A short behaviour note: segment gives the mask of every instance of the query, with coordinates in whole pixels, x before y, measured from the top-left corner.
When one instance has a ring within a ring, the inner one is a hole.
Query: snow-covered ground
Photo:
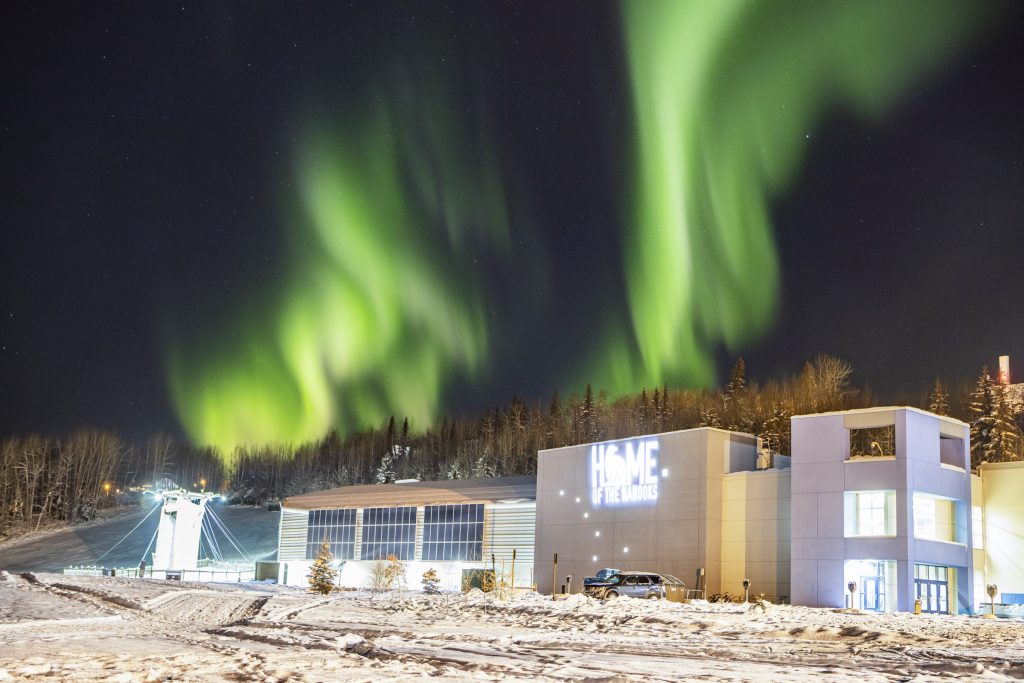
[[[101,556],[117,543],[151,511],[152,502],[147,507],[108,519],[26,537],[0,545],[0,568],[16,573],[27,571],[57,572],[69,565],[94,565]],[[263,507],[231,506],[214,503],[211,508],[239,541],[251,560],[275,559],[280,512],[267,512]],[[137,567],[157,527],[159,513],[155,512],[118,546],[97,563],[106,567]],[[226,562],[240,561],[244,559],[223,536],[218,535],[218,543]]]
[[[798,607],[688,604],[623,599],[602,603],[578,595],[560,602],[530,593],[504,602],[480,593],[450,595],[341,593],[326,597],[271,585],[219,585],[40,574],[0,579],[0,677],[85,681],[101,680],[374,681],[419,678],[500,680],[635,680],[862,681],[1024,678],[1024,622],[963,617],[856,614]]]

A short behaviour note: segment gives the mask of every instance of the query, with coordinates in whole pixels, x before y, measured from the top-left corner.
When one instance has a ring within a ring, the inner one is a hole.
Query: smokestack
[[[1011,382],[1009,362],[1009,355],[1003,355],[999,357],[999,365],[998,382],[1007,386]]]

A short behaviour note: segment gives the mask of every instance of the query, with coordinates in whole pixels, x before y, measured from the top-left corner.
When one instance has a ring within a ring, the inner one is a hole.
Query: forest
[[[140,444],[100,430],[79,430],[61,439],[34,435],[8,437],[0,442],[0,537],[93,518],[98,510],[136,501],[144,489],[174,486],[222,491],[233,502],[258,505],[290,495],[352,484],[388,483],[402,479],[430,480],[517,475],[535,473],[538,450],[709,425],[759,435],[773,452],[789,454],[791,415],[866,407],[879,404],[870,388],[853,386],[851,365],[840,359],[822,354],[806,363],[798,374],[761,383],[748,381],[744,360],[738,358],[723,387],[716,390],[681,389],[661,386],[613,399],[587,385],[581,393],[531,403],[514,396],[507,404],[477,415],[443,417],[421,432],[412,430],[407,419],[393,417],[378,427],[343,435],[333,430],[315,443],[243,445],[224,457],[214,449],[159,434]],[[977,379],[948,388],[938,379],[916,406],[971,423],[972,464],[1024,459],[1024,403],[983,369]]]

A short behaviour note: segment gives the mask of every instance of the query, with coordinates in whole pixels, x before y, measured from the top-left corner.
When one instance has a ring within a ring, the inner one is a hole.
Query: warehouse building
[[[309,569],[323,541],[327,540],[339,571],[338,586],[364,588],[370,585],[373,567],[391,555],[405,564],[407,586],[419,589],[422,573],[434,568],[445,590],[458,590],[481,582],[483,571],[494,568],[511,579],[514,569],[516,585],[530,586],[532,578],[536,480],[532,477],[501,478],[352,486],[289,497],[282,502],[278,559],[278,581],[290,585],[307,585]]]

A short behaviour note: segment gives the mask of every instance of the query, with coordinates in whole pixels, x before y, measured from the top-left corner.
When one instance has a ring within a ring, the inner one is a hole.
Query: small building
[[[792,597],[794,604],[825,607],[851,606],[876,611],[911,611],[919,598],[924,612],[969,613],[973,608],[972,498],[969,453],[969,426],[957,420],[906,407],[886,407],[797,416],[792,418]]]
[[[510,580],[514,570],[516,586],[530,586],[532,581],[536,486],[533,476],[351,486],[289,497],[282,502],[279,542],[279,582],[291,585],[307,585],[309,569],[324,540],[328,541],[339,570],[338,586],[356,588],[369,588],[374,564],[391,556],[405,563],[407,584],[418,589],[422,574],[432,567],[437,573],[443,589],[457,590],[481,583],[484,571],[494,569]]]
[[[536,554],[535,575],[539,591],[581,590],[582,580],[603,568],[649,571],[676,576],[691,589],[703,588],[707,595],[724,592],[742,596],[744,578],[750,578],[754,591],[785,600],[789,594],[789,518],[790,476],[787,457],[762,453],[760,440],[752,435],[706,427],[625,439],[545,450],[538,453]]]

